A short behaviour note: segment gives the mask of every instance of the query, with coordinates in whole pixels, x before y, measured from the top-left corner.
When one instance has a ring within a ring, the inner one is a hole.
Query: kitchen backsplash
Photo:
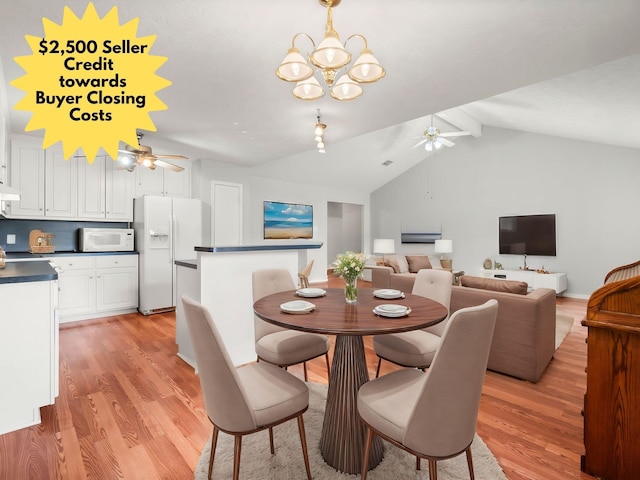
[[[31,230],[37,229],[54,235],[53,242],[56,252],[70,252],[79,250],[78,239],[78,228],[129,228],[128,222],[92,222],[70,221],[44,220],[4,219],[0,218],[0,244],[6,252],[29,252],[29,234]],[[7,235],[15,235],[15,244],[8,244]]]

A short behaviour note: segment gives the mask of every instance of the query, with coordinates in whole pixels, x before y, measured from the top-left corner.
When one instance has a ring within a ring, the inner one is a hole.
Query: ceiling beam
[[[447,110],[436,113],[438,114],[436,115],[462,131],[469,131],[473,137],[480,137],[482,134],[482,124],[458,108],[454,108]]]

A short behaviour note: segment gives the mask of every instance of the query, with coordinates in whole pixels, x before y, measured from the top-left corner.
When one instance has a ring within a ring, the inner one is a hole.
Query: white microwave
[[[134,229],[110,228],[79,228],[79,243],[80,251],[86,252],[134,251]]]

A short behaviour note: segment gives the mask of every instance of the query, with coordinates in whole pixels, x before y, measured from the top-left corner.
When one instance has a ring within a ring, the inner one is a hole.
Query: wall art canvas
[[[313,205],[296,204],[268,201],[264,201],[264,239],[311,239],[313,236]]]

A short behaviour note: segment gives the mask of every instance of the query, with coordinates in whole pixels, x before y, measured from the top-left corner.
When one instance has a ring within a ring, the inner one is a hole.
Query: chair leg
[[[361,480],[366,480],[369,463],[370,450],[373,439],[374,434],[373,430],[367,427],[366,430],[366,441],[365,446],[362,463]]]
[[[330,377],[330,365],[328,351],[325,355],[326,364],[327,368],[327,380],[329,383]]]
[[[376,371],[376,378],[380,377],[379,376],[381,365],[382,358],[380,357],[378,357],[378,363]]]
[[[303,362],[304,380],[306,383],[308,380],[307,367],[306,362]]]
[[[233,476],[233,480],[239,480],[240,458],[241,454],[241,450],[242,436],[240,435],[235,435],[234,450],[234,459]]]
[[[211,445],[209,464],[208,471],[208,479],[211,479],[212,472],[213,466],[214,461],[215,451],[217,444],[218,435],[219,431],[217,427],[214,425],[212,436]]]
[[[429,479],[432,480],[437,480],[437,464],[436,460],[430,459],[428,460],[429,464]]]
[[[308,480],[311,480],[310,463],[309,465],[308,450],[306,440],[306,436],[303,418],[302,414],[298,416],[298,426],[301,442],[306,471]]]
[[[421,470],[421,458],[417,456],[416,457],[416,470],[419,471]]]
[[[270,451],[271,454],[273,455],[275,452],[274,444],[273,431],[272,427],[271,427],[268,429],[269,433]]]
[[[470,480],[474,480],[475,478],[472,458],[471,445],[469,445],[466,450],[467,463],[468,465],[470,476]]]

